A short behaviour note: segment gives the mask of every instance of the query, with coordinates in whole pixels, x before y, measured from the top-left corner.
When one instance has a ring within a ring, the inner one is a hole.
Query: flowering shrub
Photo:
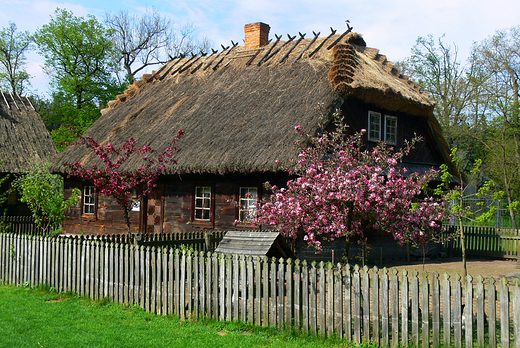
[[[172,159],[177,148],[174,143],[183,135],[185,131],[179,130],[177,135],[172,140],[169,146],[161,154],[149,146],[136,147],[136,141],[132,138],[128,139],[122,146],[117,147],[110,143],[103,145],[89,136],[81,136],[72,144],[83,145],[92,150],[103,162],[103,167],[98,167],[95,163],[88,168],[79,162],[71,163],[64,163],[63,166],[68,167],[71,171],[70,175],[89,180],[93,183],[96,190],[107,196],[113,197],[123,209],[129,233],[130,227],[129,212],[135,199],[140,200],[142,196],[147,196],[154,188],[159,175],[164,171],[165,165],[170,164],[175,164],[176,160]],[[135,170],[125,170],[122,165],[134,154],[142,156],[142,165]],[[132,193],[137,192],[137,197]]]
[[[409,173],[400,164],[420,138],[415,138],[405,144],[401,151],[396,151],[381,141],[372,149],[365,148],[362,139],[365,129],[351,136],[338,111],[334,116],[335,130],[315,136],[308,136],[298,125],[294,128],[303,136],[299,144],[301,149],[293,170],[289,172],[297,177],[288,181],[285,189],[266,183],[266,188],[272,190],[273,195],[259,207],[257,222],[278,226],[282,234],[296,238],[301,238],[316,249],[320,249],[322,241],[329,241],[339,237],[347,237],[358,236],[361,243],[366,243],[363,230],[367,228],[379,229],[391,233],[399,243],[410,242],[417,246],[424,246],[435,234],[445,216],[445,203],[439,199],[427,196],[427,192],[423,189],[438,173],[432,169],[423,174]]]

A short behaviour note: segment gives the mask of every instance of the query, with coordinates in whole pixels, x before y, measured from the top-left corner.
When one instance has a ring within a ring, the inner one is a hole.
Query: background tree
[[[109,31],[93,16],[77,17],[65,9],[57,9],[49,22],[36,31],[34,37],[40,53],[45,57],[45,72],[51,77],[52,96],[54,105],[51,114],[43,115],[47,122],[50,117],[53,123],[64,127],[73,126],[82,132],[100,116],[100,108],[122,91],[122,86],[118,84],[111,74],[115,63],[111,58],[113,54],[113,46]]]
[[[116,147],[109,143],[105,145],[101,144],[90,136],[81,136],[72,144],[85,146],[93,151],[101,160],[103,165],[99,167],[94,164],[88,168],[78,162],[72,163],[66,163],[62,165],[71,170],[70,175],[82,178],[91,181],[97,191],[116,200],[123,210],[128,233],[131,233],[129,213],[131,211],[133,202],[147,196],[153,189],[159,176],[167,164],[175,164],[177,160],[171,159],[176,151],[175,142],[185,133],[180,129],[177,136],[172,139],[170,146],[160,153],[148,146],[137,147],[134,138],[128,139],[121,147]],[[124,163],[132,156],[142,156],[142,166],[134,170],[124,169]]]
[[[64,212],[78,202],[81,194],[79,189],[74,189],[73,193],[69,199],[64,198],[63,178],[59,175],[50,173],[48,164],[35,164],[31,171],[24,174],[13,181],[13,187],[17,189],[21,196],[20,201],[26,203],[29,207],[35,219],[35,223],[42,228],[45,234],[60,233],[60,228],[65,219]]]
[[[121,11],[114,13],[108,12],[105,16],[105,23],[111,30],[111,35],[115,48],[116,60],[121,63],[126,73],[126,79],[133,84],[136,74],[153,65],[163,64],[170,58],[190,53],[198,54],[209,49],[208,39],[204,38],[200,40],[194,39],[194,26],[188,25],[176,29],[171,21],[161,16],[156,10],[152,9],[139,16],[130,14],[126,11]]]
[[[308,136],[302,132],[303,140],[300,144],[301,148],[295,168],[292,172],[297,178],[287,182],[287,188],[278,188],[267,183],[266,187],[274,192],[269,201],[261,205],[258,210],[258,221],[277,226],[282,234],[303,240],[320,250],[322,242],[346,236],[346,251],[342,259],[348,263],[348,249],[351,237],[358,237],[359,243],[366,243],[364,232],[366,228],[381,230],[391,233],[401,244],[408,242],[419,244],[431,239],[439,230],[440,224],[444,217],[444,204],[431,197],[417,198],[428,193],[422,189],[435,177],[436,172],[432,170],[424,174],[412,173],[405,175],[405,171],[399,164],[412,148],[416,139],[406,144],[402,150],[396,152],[382,142],[372,149],[365,149],[362,139],[363,132],[349,135],[348,126],[343,123],[340,114],[335,114],[335,131],[325,132],[317,136]],[[301,131],[298,125],[296,130]]]
[[[14,93],[21,95],[26,91],[26,86],[30,85],[29,80],[30,76],[25,69],[26,63],[26,53],[32,49],[32,40],[29,31],[21,32],[17,32],[17,27],[15,23],[9,21],[9,27],[0,29],[0,85]]]
[[[485,71],[485,78],[482,84],[482,99],[486,100],[485,109],[485,116],[491,126],[484,135],[486,135],[485,142],[488,149],[499,149],[498,153],[508,152],[508,156],[513,155],[508,161],[502,153],[500,174],[492,176],[499,183],[505,186],[509,184],[505,178],[507,172],[511,175],[513,170],[517,172],[515,177],[520,177],[520,101],[519,97],[520,85],[520,26],[504,30],[498,31],[492,36],[474,47],[471,58],[474,65]],[[515,193],[520,190],[519,186],[514,185],[511,189]],[[490,162],[487,166],[491,168],[497,162]],[[487,157],[496,160],[497,156]],[[514,182],[510,180],[510,184]]]
[[[452,175],[445,164],[441,165],[442,175],[442,183],[436,188],[436,193],[440,195],[444,195],[449,209],[449,216],[454,219],[458,226],[458,231],[456,234],[460,236],[463,264],[463,279],[465,279],[467,274],[467,261],[465,237],[463,224],[468,221],[475,222],[481,224],[493,219],[498,208],[497,201],[499,202],[504,196],[504,192],[496,188],[493,181],[485,179],[482,174],[482,161],[478,160],[473,163],[472,168],[468,176],[462,175],[461,164],[464,159],[457,152],[457,148],[453,148],[451,155],[452,161],[459,170],[457,171],[459,185],[454,188],[450,189]],[[469,204],[470,200],[477,203],[473,204]]]
[[[475,94],[475,86],[471,83],[472,79],[471,69],[464,68],[458,59],[457,47],[445,44],[442,37],[435,40],[431,34],[426,37],[419,37],[412,49],[412,55],[400,63],[401,68],[422,86],[424,91],[429,92],[437,104],[434,110],[434,114],[441,125],[446,139],[450,145],[457,144],[456,146],[471,147],[471,144],[465,144],[467,140],[466,129],[475,125],[474,120],[469,118],[467,108]]]

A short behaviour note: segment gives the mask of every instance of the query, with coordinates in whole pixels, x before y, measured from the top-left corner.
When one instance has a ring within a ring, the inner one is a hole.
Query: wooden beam
[[[331,32],[327,38],[323,41],[322,42],[313,52],[309,54],[309,58],[313,56],[316,52],[320,50],[321,48],[329,38],[330,38],[337,32],[331,27],[330,26]]]
[[[280,61],[280,63],[284,62],[285,60],[299,43],[303,40],[306,34],[302,34],[299,32],[300,37],[295,43],[284,56]]]
[[[299,60],[308,49],[316,40],[319,37],[320,33],[321,32],[315,33],[313,30],[314,37],[311,41],[304,49],[300,54],[293,62],[293,63]]]

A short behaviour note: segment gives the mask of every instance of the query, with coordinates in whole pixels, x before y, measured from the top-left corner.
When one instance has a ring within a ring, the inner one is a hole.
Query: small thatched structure
[[[58,153],[57,149],[46,128],[40,116],[36,111],[28,98],[3,92],[0,88],[0,173],[22,173],[30,169],[35,161],[42,161],[49,160]]]
[[[185,135],[177,144],[180,150],[175,154],[178,164],[167,167],[161,185],[161,207],[160,230],[183,230],[194,227],[198,222],[193,212],[196,203],[192,192],[197,185],[212,186],[211,221],[201,227],[229,229],[238,215],[238,209],[225,202],[238,202],[239,182],[255,182],[260,197],[262,183],[267,180],[284,182],[288,175],[285,171],[298,153],[293,144],[299,137],[293,128],[298,124],[306,131],[312,133],[331,120],[319,119],[316,107],[321,104],[329,112],[339,108],[354,131],[367,127],[367,115],[370,110],[393,115],[398,121],[396,147],[417,133],[426,139],[409,158],[410,164],[432,167],[449,162],[439,126],[433,116],[434,102],[375,49],[367,47],[361,35],[349,32],[339,35],[282,41],[278,38],[263,46],[236,45],[203,57],[198,56],[174,59],[152,74],[147,75],[133,84],[102,111],[102,117],[88,129],[87,134],[105,143],[121,144],[132,136],[141,145],[148,145],[159,150],[165,149],[179,129],[185,130]],[[61,153],[54,162],[54,170],[63,172],[62,163],[77,161],[87,164],[97,163],[97,159],[83,146],[71,146]],[[134,169],[140,166],[141,158],[136,156],[126,163],[127,168]],[[260,42],[265,42],[265,29],[270,27],[262,23],[263,36]],[[106,209],[95,214],[95,219],[100,220]],[[78,218],[82,216],[78,208],[72,215]],[[147,219],[141,215],[141,227]],[[217,216],[224,220],[219,225]],[[252,32],[246,27],[246,35]],[[111,215],[111,221],[118,219]]]

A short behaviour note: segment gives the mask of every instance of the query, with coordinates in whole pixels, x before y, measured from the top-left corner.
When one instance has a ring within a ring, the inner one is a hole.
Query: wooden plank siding
[[[462,279],[458,276],[401,272],[382,269],[327,263],[311,263],[271,258],[216,254],[159,247],[107,242],[98,240],[35,236],[1,233],[0,238],[0,278],[3,283],[38,286],[45,284],[59,291],[69,291],[95,299],[103,297],[119,303],[140,305],[148,311],[162,315],[174,314],[183,320],[200,317],[209,317],[224,321],[240,320],[257,325],[294,329],[326,336],[335,335],[356,343],[367,342],[394,346],[411,344],[424,347],[443,345],[450,346],[520,346],[520,281],[511,282],[504,278],[496,284],[494,280],[485,280],[481,277]]]

